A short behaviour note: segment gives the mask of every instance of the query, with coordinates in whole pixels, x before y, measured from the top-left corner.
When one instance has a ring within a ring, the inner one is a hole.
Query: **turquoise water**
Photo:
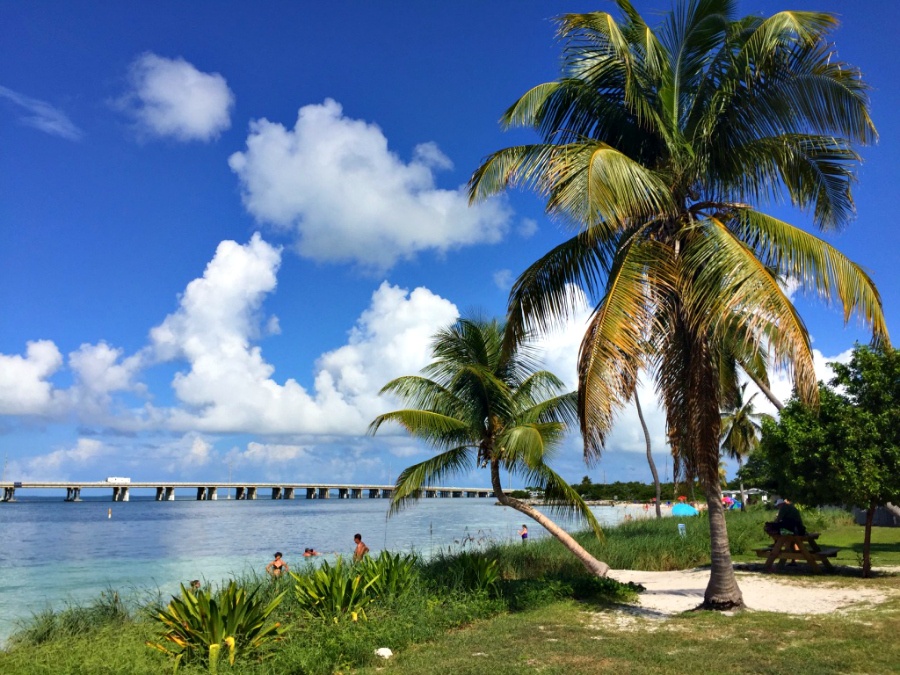
[[[0,644],[15,628],[18,622],[47,607],[93,600],[110,587],[135,600],[176,592],[180,583],[196,578],[216,582],[250,571],[261,572],[277,550],[290,565],[301,562],[302,551],[309,546],[330,556],[352,553],[354,533],[359,532],[371,550],[414,551],[426,556],[438,551],[494,541],[511,541],[526,518],[509,508],[496,506],[493,499],[427,499],[387,520],[387,499],[326,500],[186,501],[160,502],[138,498],[122,504],[99,499],[70,504],[59,499],[46,498],[0,504]],[[594,507],[602,524],[616,524],[625,514],[622,508]],[[546,536],[544,529],[529,521],[530,537]],[[553,518],[562,525],[578,527],[576,523]]]

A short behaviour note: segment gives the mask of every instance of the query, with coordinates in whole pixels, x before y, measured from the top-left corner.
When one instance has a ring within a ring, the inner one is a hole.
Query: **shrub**
[[[359,565],[373,597],[387,599],[400,597],[409,592],[419,580],[418,558],[413,554],[403,555],[382,551],[376,559],[366,557]]]
[[[341,618],[349,615],[355,622],[358,618],[366,619],[365,608],[374,598],[368,591],[380,578],[377,574],[366,579],[363,565],[347,567],[339,557],[333,566],[325,560],[320,567],[305,574],[291,573],[295,581],[295,595],[300,611],[310,616],[332,619],[336,622]]]
[[[497,561],[489,559],[485,556],[471,553],[461,553],[452,561],[449,571],[452,579],[456,587],[464,591],[497,595],[499,591],[500,572]]]
[[[166,644],[149,642],[145,644],[175,657],[176,671],[182,661],[187,662],[195,660],[206,663],[210,672],[215,674],[222,647],[227,647],[229,663],[233,665],[237,654],[249,654],[282,633],[280,623],[267,623],[269,617],[281,601],[284,592],[267,604],[257,597],[257,590],[250,593],[232,581],[215,598],[209,589],[191,591],[181,585],[181,597],[174,597],[166,608],[158,610],[150,616],[168,630],[161,636]]]

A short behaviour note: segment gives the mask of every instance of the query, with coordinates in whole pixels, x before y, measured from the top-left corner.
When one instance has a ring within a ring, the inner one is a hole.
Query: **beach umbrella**
[[[694,516],[699,514],[698,510],[688,504],[684,503],[680,503],[673,506],[672,511],[672,516]]]

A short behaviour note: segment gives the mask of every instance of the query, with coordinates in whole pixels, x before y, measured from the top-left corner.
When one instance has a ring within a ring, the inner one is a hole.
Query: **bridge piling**
[[[175,489],[190,491],[196,489],[195,498],[199,501],[217,501],[220,488],[230,493],[234,490],[234,500],[256,500],[260,490],[265,491],[267,497],[276,500],[294,499],[305,495],[306,499],[363,499],[391,498],[395,486],[370,484],[258,483],[253,484],[224,482],[177,482],[173,483],[149,482],[132,482],[128,479],[115,478],[111,480],[70,482],[66,481],[34,481],[24,482],[0,481],[0,502],[14,502],[21,489],[49,489],[64,490],[65,502],[81,502],[83,490],[112,490],[112,501],[121,502],[129,501],[131,489],[148,492],[151,499],[157,501],[175,501]],[[484,498],[493,496],[493,491],[484,488],[429,486],[416,491],[417,496],[431,499],[438,498]]]

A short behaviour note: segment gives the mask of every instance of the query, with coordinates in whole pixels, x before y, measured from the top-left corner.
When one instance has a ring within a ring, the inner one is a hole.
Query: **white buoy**
[[[108,519],[111,519],[112,515],[112,511],[111,507],[109,508],[108,509]]]

